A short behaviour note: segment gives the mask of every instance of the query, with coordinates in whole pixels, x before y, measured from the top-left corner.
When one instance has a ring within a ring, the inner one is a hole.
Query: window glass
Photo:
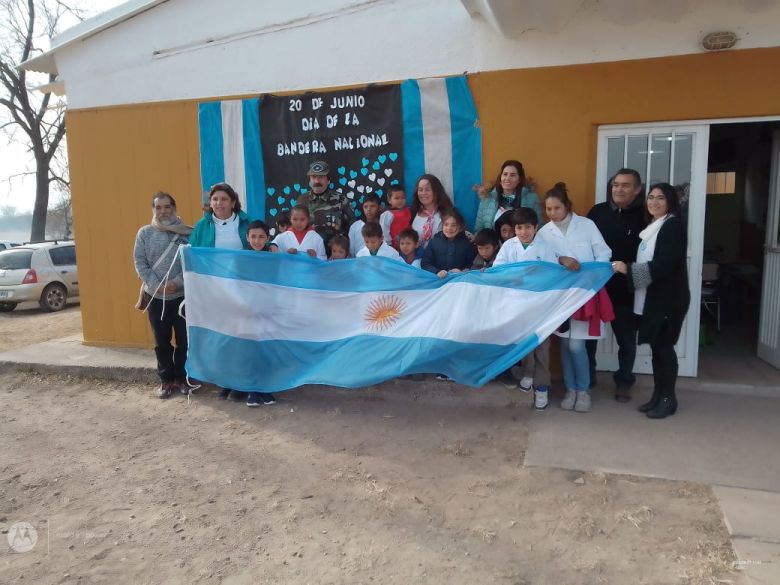
[[[64,246],[66,247],[53,248],[49,250],[49,252],[52,262],[55,266],[76,265],[75,246]]]
[[[31,261],[33,250],[29,249],[13,249],[0,252],[0,269],[4,270],[30,269],[31,265]]]

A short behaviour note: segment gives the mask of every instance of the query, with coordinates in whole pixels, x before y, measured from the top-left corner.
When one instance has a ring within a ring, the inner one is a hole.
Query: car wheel
[[[16,307],[18,303],[12,302],[0,302],[0,312],[9,312],[13,311]]]
[[[45,288],[39,302],[41,308],[49,312],[54,312],[59,311],[65,308],[67,300],[67,291],[63,285],[58,283],[52,283]]]

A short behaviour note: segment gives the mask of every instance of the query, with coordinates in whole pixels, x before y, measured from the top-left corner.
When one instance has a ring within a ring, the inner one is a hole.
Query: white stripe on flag
[[[221,101],[223,145],[224,169],[225,182],[232,186],[237,193],[243,210],[247,209],[245,166],[243,136],[243,112],[241,100]]]
[[[454,198],[453,189],[451,121],[450,117],[448,93],[445,79],[440,78],[418,80],[420,91],[424,146],[425,172],[434,174],[440,179],[450,198]]]
[[[435,290],[399,290],[387,292],[341,292],[296,288],[204,275],[187,271],[184,276],[187,295],[188,325],[211,330],[229,336],[260,341],[277,340],[322,342],[369,334],[395,338],[430,337],[459,342],[504,345],[515,344],[534,334],[544,340],[571,314],[571,307],[582,305],[593,293],[582,288],[559,289],[540,292],[455,282]],[[523,307],[521,316],[495,307]],[[220,310],[214,310],[214,299],[220,299]]]

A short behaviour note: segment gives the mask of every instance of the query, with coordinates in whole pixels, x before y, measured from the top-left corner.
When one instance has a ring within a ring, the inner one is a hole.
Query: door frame
[[[709,130],[712,125],[780,121],[780,115],[727,118],[694,119],[681,121],[665,121],[598,125],[596,150],[595,203],[605,200],[606,171],[607,165],[606,132],[618,130],[644,130],[661,131],[665,129],[682,132],[686,129],[694,129],[704,132],[703,148],[696,149],[692,157],[691,180],[691,193],[689,197],[688,258],[690,275],[697,274],[697,278],[689,277],[691,284],[691,304],[687,317],[689,333],[697,334],[687,336],[686,352],[690,352],[688,366],[680,369],[679,376],[698,377],[698,367],[699,345],[698,330],[700,322],[701,272],[702,267],[706,206],[706,185],[709,151]],[[698,201],[694,206],[693,185],[696,180],[698,189],[704,190]]]
[[[679,376],[696,377],[698,370],[699,326],[700,322],[699,300],[701,292],[701,277],[704,237],[704,216],[706,204],[707,162],[709,150],[709,124],[692,124],[680,123],[667,125],[662,123],[645,123],[599,127],[598,134],[596,185],[596,202],[606,201],[605,187],[607,180],[607,147],[609,138],[627,135],[634,131],[638,133],[667,134],[676,133],[693,135],[693,143],[688,208],[688,241],[687,258],[691,298],[696,300],[689,309],[678,346]],[[605,340],[601,343],[597,360],[609,369],[616,368],[617,358],[610,331]],[[634,371],[638,373],[652,373],[651,356],[646,347],[640,346],[637,352]],[[643,179],[647,182],[646,169],[640,169]]]

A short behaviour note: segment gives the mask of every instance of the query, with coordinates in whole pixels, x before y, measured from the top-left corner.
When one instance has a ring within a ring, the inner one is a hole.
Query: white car
[[[19,302],[38,301],[42,309],[53,312],[65,309],[68,297],[79,295],[75,248],[73,241],[56,241],[23,245],[0,251],[0,312],[8,312],[14,310]]]
[[[10,241],[0,240],[0,250],[8,249],[14,247],[16,247],[20,245],[20,243],[12,242]]]

